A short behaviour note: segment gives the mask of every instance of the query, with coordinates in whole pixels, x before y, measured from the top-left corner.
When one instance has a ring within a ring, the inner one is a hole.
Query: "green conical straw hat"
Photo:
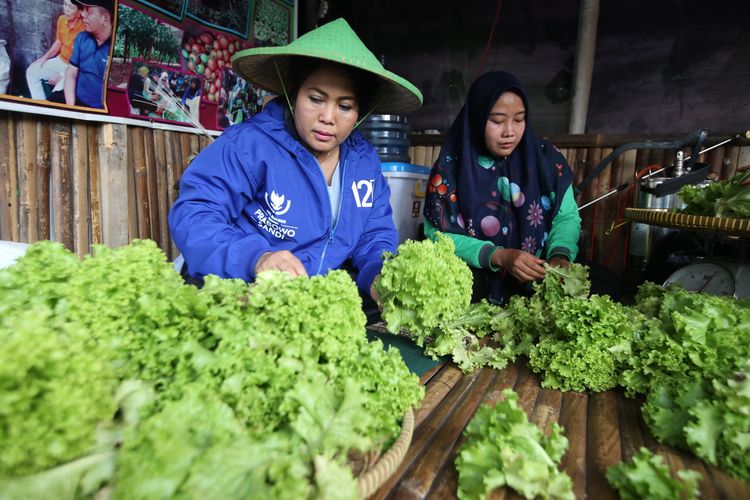
[[[289,67],[294,57],[316,58],[343,64],[369,72],[380,80],[372,100],[374,107],[370,112],[406,114],[419,108],[423,99],[421,92],[407,80],[385,69],[375,56],[367,48],[344,19],[338,19],[305,34],[286,46],[250,48],[236,53],[232,58],[233,69],[243,78],[277,95],[283,95],[288,86]]]

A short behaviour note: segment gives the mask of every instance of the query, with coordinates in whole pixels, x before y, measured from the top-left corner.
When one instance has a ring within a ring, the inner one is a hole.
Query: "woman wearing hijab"
[[[431,172],[425,206],[425,234],[434,239],[438,230],[453,238],[456,254],[470,265],[474,273],[474,301],[487,297],[492,303],[503,304],[512,295],[528,291],[527,284],[543,277],[545,260],[552,265],[565,266],[576,258],[581,224],[572,187],[572,172],[562,154],[551,144],[537,137],[530,126],[528,100],[521,82],[509,73],[498,71],[481,75],[472,85],[465,103],[449,130],[438,159]]]
[[[356,283],[363,294],[372,294],[372,283],[381,270],[383,251],[395,252],[398,240],[389,202],[390,192],[374,148],[355,128],[370,113],[407,113],[421,106],[422,94],[410,83],[385,69],[342,18],[311,31],[286,46],[251,48],[233,55],[233,68],[240,76],[277,95],[258,115],[225,130],[220,137],[196,157],[180,180],[180,194],[168,217],[172,235],[185,260],[187,273],[198,280],[209,274],[252,281],[259,272],[273,268],[298,276],[324,274],[349,262],[357,273]]]

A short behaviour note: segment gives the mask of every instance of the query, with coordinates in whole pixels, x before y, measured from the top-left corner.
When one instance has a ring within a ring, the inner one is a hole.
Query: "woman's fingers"
[[[301,262],[295,255],[288,251],[284,251],[268,252],[262,255],[258,260],[255,270],[256,274],[266,270],[276,270],[286,272],[294,276],[307,276],[306,270]]]

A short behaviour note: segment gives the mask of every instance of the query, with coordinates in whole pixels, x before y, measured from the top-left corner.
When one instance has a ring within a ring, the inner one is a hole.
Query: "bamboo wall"
[[[157,242],[171,260],[177,255],[167,227],[167,213],[177,194],[175,185],[192,155],[207,145],[208,140],[195,134],[176,132],[119,124],[86,122],[0,111],[0,240],[30,243],[47,239],[58,241],[81,256],[89,253],[92,245],[101,243],[111,246],[121,246],[136,238],[150,238]]]
[[[28,243],[46,239],[58,241],[80,255],[89,254],[92,244],[123,245],[136,238],[154,239],[171,260],[177,256],[167,225],[167,213],[177,195],[176,183],[192,156],[208,145],[208,139],[195,134],[108,123],[94,123],[0,111],[0,239]],[[635,191],[629,190],[581,211],[585,241],[584,251],[590,259],[601,263],[614,270],[623,270],[626,263],[629,229],[627,224],[610,231],[620,220],[625,206],[636,206]],[[622,144],[646,141],[674,141],[683,136],[625,136],[577,135],[550,138],[561,150],[574,170],[576,186],[609,153]],[[631,150],[616,158],[577,199],[580,205],[633,179],[635,172],[649,165],[664,165],[673,160],[673,150]],[[699,157],[722,179],[732,175],[738,166],[750,164],[750,141],[744,138],[717,148]],[[413,163],[430,166],[438,156],[443,136],[415,136],[409,153]],[[730,135],[715,134],[708,138],[704,147],[717,143]]]

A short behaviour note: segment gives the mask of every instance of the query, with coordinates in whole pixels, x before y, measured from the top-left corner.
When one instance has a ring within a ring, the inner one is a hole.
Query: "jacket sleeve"
[[[247,202],[255,196],[257,183],[247,167],[249,160],[238,152],[230,135],[225,133],[196,157],[180,179],[180,194],[169,214],[169,223],[174,242],[186,260],[189,272],[198,278],[211,274],[226,278],[238,278],[248,281],[254,280],[254,268],[259,257],[270,248],[265,238],[260,233],[245,233],[235,224]]]
[[[546,256],[548,260],[557,255],[567,257],[570,262],[574,261],[578,252],[578,244],[580,236],[581,225],[581,221],[574,195],[572,186],[569,186],[565,192],[558,211],[553,218],[548,241],[546,245],[547,249]]]
[[[392,209],[390,203],[390,190],[387,182],[380,169],[380,162],[372,151],[372,160],[377,166],[374,176],[373,205],[370,215],[365,225],[363,233],[354,247],[352,258],[352,263],[358,271],[357,280],[358,288],[368,294],[373,280],[381,271],[383,260],[382,254],[386,251],[395,253],[398,245],[398,234],[393,221]]]

